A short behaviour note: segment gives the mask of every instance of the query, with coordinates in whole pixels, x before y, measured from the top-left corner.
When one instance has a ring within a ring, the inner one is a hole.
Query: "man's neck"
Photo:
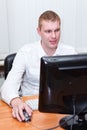
[[[50,50],[46,49],[48,50],[45,49],[46,54],[49,56],[51,56],[55,53],[56,49],[48,49]]]
[[[47,48],[43,45],[45,44],[41,44],[43,49],[48,56],[52,56],[55,52],[57,48]]]

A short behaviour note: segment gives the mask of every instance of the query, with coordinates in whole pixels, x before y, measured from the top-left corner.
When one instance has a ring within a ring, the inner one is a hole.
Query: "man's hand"
[[[11,100],[12,112],[12,116],[18,120],[20,121],[24,121],[25,118],[23,114],[23,110],[24,110],[31,116],[33,112],[31,108],[28,108],[30,107],[19,98],[15,98]]]

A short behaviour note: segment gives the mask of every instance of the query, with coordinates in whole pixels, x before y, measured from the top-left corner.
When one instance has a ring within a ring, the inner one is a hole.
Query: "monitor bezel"
[[[62,103],[64,102],[62,102],[62,98],[59,99],[59,100],[63,106],[63,107],[59,105],[60,109],[60,110],[53,109],[49,108],[53,106],[46,107],[46,106],[45,102],[46,104],[49,98],[51,100],[50,96],[47,95],[49,94],[43,91],[48,91],[47,81],[48,80],[47,76],[48,70],[48,68],[55,68],[59,67],[58,68],[59,73],[61,71],[72,71],[72,70],[76,72],[78,70],[82,70],[82,71],[84,70],[83,74],[84,73],[85,73],[86,70],[87,72],[87,54],[77,54],[79,55],[75,54],[77,55],[68,55],[56,56],[52,56],[42,57],[41,60],[40,77],[39,95],[39,111],[43,112],[54,113],[72,114],[73,114],[73,106],[69,106],[69,105],[71,104],[64,104],[68,106],[70,107],[69,108],[68,110]],[[69,95],[70,100],[66,99],[69,102],[73,101],[73,98],[76,98],[75,96],[77,96],[77,100],[79,100],[80,102],[79,93],[81,98],[83,97],[83,93],[84,95],[84,96],[83,100],[87,98],[85,95],[87,94],[86,87],[84,89],[86,90],[82,91],[83,89],[83,87],[80,91],[82,92],[80,93],[78,91],[79,88],[76,89],[75,94],[70,93],[70,91],[72,92],[74,90],[72,88],[72,91],[70,89],[68,92],[67,91],[65,95],[68,95],[67,97],[67,99]],[[76,111],[77,114],[80,108],[81,110],[80,106],[79,107],[77,102]],[[72,87],[72,82],[74,81],[69,81],[69,86]],[[78,73],[77,75],[75,74],[74,76],[78,76]],[[87,111],[84,111],[85,114]],[[47,88],[43,88],[46,86]],[[48,76],[51,76],[51,72],[50,75]],[[87,79],[87,74],[86,77]],[[81,96],[82,93],[82,97]],[[81,103],[83,102],[85,104],[83,101]],[[79,106],[80,105],[81,105],[80,103]],[[83,83],[83,80],[82,81]],[[42,91],[44,92],[41,92]],[[54,94],[55,96],[55,93]],[[43,104],[45,105],[42,105]]]

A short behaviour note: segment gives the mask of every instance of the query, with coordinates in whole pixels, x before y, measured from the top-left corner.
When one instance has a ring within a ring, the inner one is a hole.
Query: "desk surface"
[[[23,122],[20,122],[13,118],[11,112],[11,108],[6,104],[2,101],[0,99],[0,129],[3,130],[7,130],[5,129],[10,130],[20,130],[18,129],[25,130],[45,130],[45,129],[57,126],[59,121],[63,116],[64,118],[64,115],[58,114],[40,113],[42,112],[36,111],[33,112],[32,121],[27,123]],[[32,96],[34,97],[23,97],[23,99],[24,101],[29,99],[30,98],[36,98],[36,96]],[[57,128],[55,129],[57,130],[63,130],[63,129],[59,127]]]

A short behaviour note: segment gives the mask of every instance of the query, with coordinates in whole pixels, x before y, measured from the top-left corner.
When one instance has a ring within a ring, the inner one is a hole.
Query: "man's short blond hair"
[[[56,21],[60,21],[59,22],[61,25],[61,21],[59,15],[53,11],[49,10],[46,11],[40,15],[40,16],[38,20],[38,27],[41,28],[42,24],[42,22],[43,20],[48,21],[54,21],[52,22]]]

